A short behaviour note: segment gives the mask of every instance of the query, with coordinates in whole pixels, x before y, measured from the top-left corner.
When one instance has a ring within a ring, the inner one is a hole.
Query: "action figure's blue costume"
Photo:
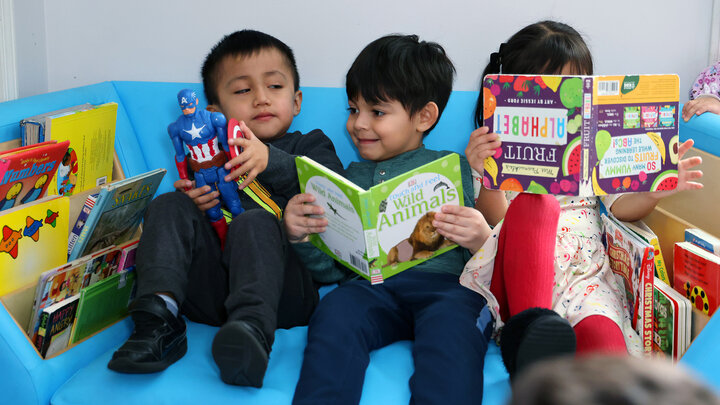
[[[178,93],[178,102],[183,113],[177,120],[168,126],[168,131],[175,149],[175,161],[181,179],[188,179],[187,168],[187,162],[184,145],[187,145],[190,152],[190,168],[194,174],[197,189],[208,185],[214,190],[219,190],[221,199],[234,217],[244,211],[240,200],[235,182],[226,182],[223,178],[229,174],[224,165],[228,159],[225,151],[229,151],[226,132],[227,124],[226,118],[222,113],[209,111],[198,108],[198,99],[194,91],[185,88]],[[223,242],[227,227],[219,204],[207,210],[206,214]]]

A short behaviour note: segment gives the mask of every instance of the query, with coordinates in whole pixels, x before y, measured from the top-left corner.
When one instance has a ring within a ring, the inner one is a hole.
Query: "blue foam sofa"
[[[34,404],[79,405],[85,404],[204,403],[289,404],[298,378],[306,337],[305,326],[277,332],[263,389],[228,386],[222,383],[210,353],[210,342],[218,328],[188,322],[189,349],[185,357],[162,373],[146,375],[125,375],[111,372],[106,365],[113,351],[126,340],[133,327],[129,318],[117,323],[55,357],[45,360],[40,357],[5,306],[0,304],[0,404]],[[174,169],[172,148],[165,129],[179,114],[174,97],[181,88],[192,88],[202,94],[201,85],[193,83],[123,82],[105,82],[99,84],[36,96],[0,104],[0,143],[16,140],[20,137],[18,122],[23,118],[44,112],[87,102],[96,104],[112,101],[119,103],[115,148],[126,177],[159,167],[170,169],[158,193],[170,191],[178,175]],[[408,381],[413,369],[411,353],[412,342],[395,343],[371,354],[361,404],[407,404],[410,397]],[[290,128],[305,131],[320,127],[332,140],[344,165],[359,159],[345,131],[346,97],[343,88],[304,88],[303,109]],[[428,148],[454,150],[462,154],[472,127],[470,119],[477,93],[455,91],[440,122],[426,140]],[[682,361],[698,371],[716,387],[720,387],[720,378],[715,370],[720,351],[715,342],[720,334],[720,320],[714,316]],[[720,117],[705,115],[680,124],[681,138],[694,137],[697,148],[716,156],[720,155]],[[483,404],[490,405],[503,404],[509,393],[508,379],[496,345],[492,344],[486,358]]]
[[[306,326],[277,331],[263,389],[230,386],[222,383],[210,352],[211,342],[217,328],[188,321],[188,354],[162,373],[146,375],[123,375],[108,370],[106,365],[113,351],[126,340],[132,329],[132,321],[125,319],[55,357],[45,360],[41,359],[7,309],[2,305],[0,314],[0,403],[74,405],[88,404],[203,403],[290,404],[298,377],[306,339]],[[180,113],[176,103],[176,93],[183,88],[191,88],[202,94],[201,85],[193,83],[105,82],[99,84],[31,97],[0,104],[0,143],[17,139],[20,135],[18,122],[27,116],[87,102],[95,104],[112,101],[119,103],[115,148],[126,177],[160,167],[168,168],[168,172],[158,193],[170,191],[177,176],[166,128]],[[408,382],[413,370],[410,341],[397,343],[372,353],[361,404],[408,404],[410,396]],[[304,88],[302,111],[291,127],[304,132],[320,127],[332,140],[344,165],[359,159],[345,130],[347,100],[343,88]],[[454,92],[440,123],[426,140],[429,148],[452,150],[463,153],[471,126],[470,119],[476,96],[476,92]],[[483,403],[491,405],[504,403],[509,391],[508,378],[496,345],[492,344],[486,359]]]

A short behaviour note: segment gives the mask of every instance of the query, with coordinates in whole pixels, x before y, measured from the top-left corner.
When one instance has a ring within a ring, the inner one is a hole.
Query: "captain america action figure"
[[[188,179],[188,164],[194,175],[196,188],[201,188],[207,184],[212,188],[211,192],[217,189],[223,202],[234,218],[244,211],[234,182],[227,182],[223,179],[230,173],[223,166],[228,160],[226,153],[229,149],[227,141],[227,119],[221,112],[211,112],[198,108],[198,99],[196,93],[189,89],[183,89],[177,94],[178,103],[183,113],[177,120],[168,126],[168,132],[175,148],[175,161],[179,175],[181,179]],[[227,224],[219,203],[205,212],[223,244],[227,231]],[[187,160],[184,145],[189,149],[189,163]]]

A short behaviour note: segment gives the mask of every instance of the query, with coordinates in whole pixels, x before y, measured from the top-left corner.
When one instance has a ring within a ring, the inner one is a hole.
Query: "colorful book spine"
[[[720,239],[717,238],[699,229],[695,228],[690,228],[685,230],[685,241],[690,242],[720,257]]]
[[[72,230],[69,237],[68,244],[68,256],[71,253],[74,246],[78,239],[81,232],[84,227],[88,217],[94,206],[96,201],[97,201],[98,193],[96,193],[88,196]]]
[[[70,334],[78,306],[79,294],[57,303],[44,309],[40,317],[40,326],[35,341],[36,346],[44,358],[50,356],[67,347],[70,339]]]

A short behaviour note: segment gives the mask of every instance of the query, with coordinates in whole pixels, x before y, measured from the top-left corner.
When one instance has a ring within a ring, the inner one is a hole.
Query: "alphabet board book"
[[[488,75],[483,79],[484,124],[500,136],[503,146],[484,162],[484,185],[489,188],[524,192],[585,196],[674,189],[677,184],[679,79],[677,75],[587,76]]]
[[[0,153],[0,211],[33,201],[45,195],[49,185],[49,181],[54,175],[67,151],[69,142],[50,141],[39,144],[16,148]]]
[[[66,262],[67,258],[66,246],[69,230],[68,216],[69,210],[69,201],[67,197],[49,196],[30,203],[0,212],[0,227],[2,239],[0,243],[0,296],[37,281],[39,275],[44,271],[60,265]]]
[[[125,179],[108,184],[101,187],[96,203],[90,212],[86,222],[69,256],[69,261],[111,245],[118,245],[128,241],[133,238],[141,222],[145,212],[167,170],[159,168]]]
[[[443,204],[462,205],[463,195],[459,156],[453,153],[365,190],[307,157],[295,157],[301,192],[313,194],[316,198],[315,203],[322,206],[329,224],[325,233],[310,235],[310,241],[321,250],[374,284],[381,283],[387,278],[457,246],[436,233],[431,225],[433,212],[438,211]]]
[[[619,283],[625,289],[626,305],[630,314],[633,327],[639,334],[642,344],[642,353],[648,357],[652,351],[653,333],[654,253],[653,247],[635,234],[620,221],[611,215],[604,213],[602,219],[605,230],[606,247],[610,266]]]

